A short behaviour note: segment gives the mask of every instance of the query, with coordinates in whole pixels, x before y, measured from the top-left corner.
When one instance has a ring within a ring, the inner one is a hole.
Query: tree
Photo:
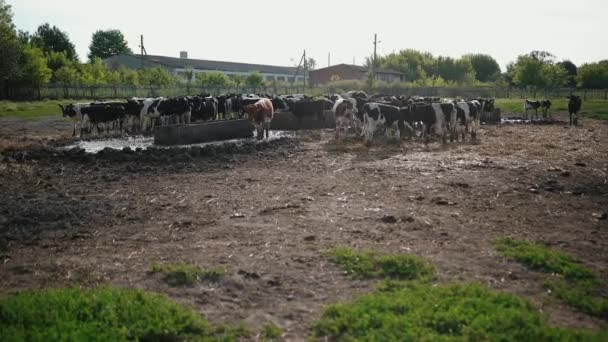
[[[29,45],[24,48],[22,56],[21,65],[22,71],[19,80],[20,81],[26,84],[31,85],[39,89],[42,84],[48,83],[52,75],[52,71],[48,68],[46,59],[42,50],[36,47],[30,46]],[[40,91],[38,95],[40,98]]]
[[[524,87],[527,86],[532,86],[541,87],[545,85],[545,82],[542,74],[543,66],[543,62],[528,55],[523,55],[518,57],[517,61],[513,67],[513,80],[516,85]]]
[[[65,84],[75,84],[77,81],[79,76],[78,74],[78,70],[74,67],[70,65],[64,65],[59,68],[54,72],[53,79],[58,82],[61,82]]]
[[[240,86],[243,82],[243,78],[242,76],[237,74],[238,75],[234,75],[234,78],[233,76],[232,80],[236,88],[239,88]]]
[[[51,51],[50,53],[46,54],[47,62],[48,67],[52,70],[55,71],[64,66],[68,65],[72,65],[74,64],[67,56],[65,52],[57,52]]]
[[[596,63],[590,63],[584,64],[578,68],[577,80],[579,86],[584,88],[599,89],[608,89],[608,61],[601,61]]]
[[[129,47],[122,33],[118,30],[99,30],[92,34],[92,40],[89,46],[90,51],[88,55],[89,60],[91,61],[96,57],[103,58],[101,59],[107,58],[113,55],[124,53],[132,53],[132,51]]]
[[[208,73],[201,73],[197,74],[197,80],[199,85],[203,87],[214,88],[218,89],[223,88],[227,88],[231,85],[232,81],[223,73],[219,72],[212,72]]]
[[[176,77],[171,74],[165,69],[159,67],[147,68],[137,70],[139,83],[145,85],[160,86],[167,86],[172,85],[177,83]]]
[[[569,60],[564,60],[564,61],[557,63],[559,65],[566,70],[568,76],[567,78],[566,85],[569,87],[576,87],[576,82],[577,68],[575,64]]]
[[[483,82],[489,82],[496,81],[500,75],[501,71],[499,65],[495,59],[489,55],[483,54],[469,54],[464,56],[461,58],[469,60],[475,73],[475,77],[478,81]]]
[[[317,64],[315,58],[314,60],[311,56],[310,58],[307,58],[306,63],[307,70],[313,70],[315,69]]]
[[[69,39],[68,35],[55,26],[51,26],[47,23],[46,23],[39,26],[36,31],[31,37],[31,43],[35,46],[43,50],[45,54],[49,54],[51,52],[64,52],[69,60],[76,61],[78,60],[74,45]]]
[[[259,72],[255,71],[251,73],[245,78],[244,82],[249,88],[256,89],[260,88],[264,86],[264,78]]]
[[[5,83],[9,80],[14,79],[19,76],[20,72],[19,62],[20,62],[23,47],[18,38],[12,21],[12,15],[11,6],[6,4],[4,0],[0,0],[0,99],[4,97]]]
[[[118,70],[121,76],[121,83],[127,85],[139,85],[139,77],[138,72],[134,70],[122,67]]]
[[[93,86],[107,84],[106,76],[107,72],[107,68],[103,63],[100,58],[97,57],[90,63],[80,65],[80,80],[84,85],[89,86]]]

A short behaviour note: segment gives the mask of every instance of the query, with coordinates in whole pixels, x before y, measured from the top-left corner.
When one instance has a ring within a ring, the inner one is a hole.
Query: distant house
[[[277,81],[290,82],[294,81],[294,76],[296,82],[300,82],[304,81],[304,76],[301,70],[296,77],[296,67],[290,67],[255,64],[194,59],[187,58],[187,53],[182,51],[179,58],[153,55],[120,54],[104,59],[104,63],[110,68],[115,70],[121,67],[136,69],[144,67],[161,67],[166,69],[173,74],[185,78],[185,73],[188,68],[192,68],[194,74],[206,72],[221,72],[230,77],[237,75],[244,77],[255,71],[259,72],[263,76],[266,81],[276,80]]]
[[[339,64],[328,67],[309,71],[310,83],[313,85],[323,84],[334,81],[345,80],[366,80],[370,71],[369,68],[357,65],[343,64]],[[390,83],[393,82],[405,82],[405,75],[402,73],[394,70],[378,68],[375,71],[375,79],[385,81]]]

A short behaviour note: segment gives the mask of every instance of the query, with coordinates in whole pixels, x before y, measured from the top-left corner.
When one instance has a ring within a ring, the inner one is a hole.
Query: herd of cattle
[[[336,124],[336,139],[350,131],[363,136],[366,143],[370,143],[378,128],[383,128],[386,133],[394,132],[398,141],[407,135],[411,137],[420,135],[426,143],[432,133],[446,143],[448,135],[451,141],[457,140],[460,135],[464,141],[467,132],[475,140],[480,124],[481,113],[494,111],[494,99],[475,98],[471,99],[443,99],[435,97],[369,95],[361,91],[351,91],[344,94],[336,94],[314,99],[302,94],[275,96],[267,94],[228,94],[214,97],[209,94],[194,96],[163,98],[132,98],[125,101],[81,103],[60,105],[64,116],[72,118],[73,124],[73,136],[79,126],[81,136],[95,129],[99,132],[104,130],[116,129],[137,132],[152,128],[157,124],[164,125],[176,123],[188,124],[192,122],[225,119],[246,116],[256,128],[258,140],[267,134],[274,112],[289,111],[300,121],[308,115],[322,121],[326,111],[333,111]],[[546,116],[552,102],[546,99],[542,101],[524,100],[524,112],[527,117],[528,110],[535,110],[537,118],[539,107]],[[581,105],[580,97],[572,95],[569,103],[570,123],[577,122],[577,115]]]

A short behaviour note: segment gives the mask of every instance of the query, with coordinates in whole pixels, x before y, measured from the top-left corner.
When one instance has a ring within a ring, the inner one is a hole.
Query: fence
[[[269,86],[257,88],[240,87],[236,88],[207,88],[182,84],[170,87],[154,86],[111,85],[92,86],[55,84],[47,84],[38,88],[24,87],[12,87],[8,93],[8,98],[19,100],[41,99],[45,98],[54,99],[106,99],[113,98],[175,96],[193,95],[204,93],[218,94],[223,93],[259,93],[282,94],[294,94],[305,93],[315,95],[330,93],[340,93],[352,89],[342,89],[326,86],[310,88],[301,86]],[[584,100],[593,99],[608,100],[608,89],[586,89],[554,88],[548,89],[500,87],[464,87],[394,87],[374,89],[373,93],[381,93],[389,95],[398,95],[407,94],[425,96],[450,97],[483,97],[532,99],[547,98],[553,99],[566,97],[571,94],[580,95]]]

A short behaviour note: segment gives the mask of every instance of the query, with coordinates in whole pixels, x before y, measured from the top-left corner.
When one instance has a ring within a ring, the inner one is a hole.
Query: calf
[[[569,99],[568,105],[569,119],[569,125],[578,125],[578,113],[580,110],[582,105],[582,101],[580,97],[580,96],[575,95],[571,95],[567,98]],[[573,117],[574,114],[574,119]]]
[[[274,115],[274,111],[272,103],[270,99],[262,98],[257,101],[256,103],[247,105],[243,107],[243,110],[247,115],[249,119],[253,124],[256,129],[257,133],[257,139],[259,140],[263,139],[265,130],[266,134],[266,138],[269,138],[269,127]]]
[[[194,121],[205,121],[213,119],[219,117],[218,102],[215,98],[203,95],[189,97],[188,100],[191,105],[192,109],[192,117]]]
[[[371,144],[375,132],[378,127],[384,127],[389,130],[394,130],[398,142],[400,142],[405,129],[405,127],[402,113],[398,107],[372,102],[370,102],[363,105],[364,129],[364,140],[365,144]]]
[[[83,130],[82,122],[83,116],[81,110],[84,106],[85,107],[90,105],[87,103],[78,103],[74,104],[69,104],[64,107],[63,105],[59,104],[63,114],[63,117],[68,117],[72,120],[73,126],[73,136],[75,136],[76,126],[79,126],[80,132],[80,136],[82,136]]]

